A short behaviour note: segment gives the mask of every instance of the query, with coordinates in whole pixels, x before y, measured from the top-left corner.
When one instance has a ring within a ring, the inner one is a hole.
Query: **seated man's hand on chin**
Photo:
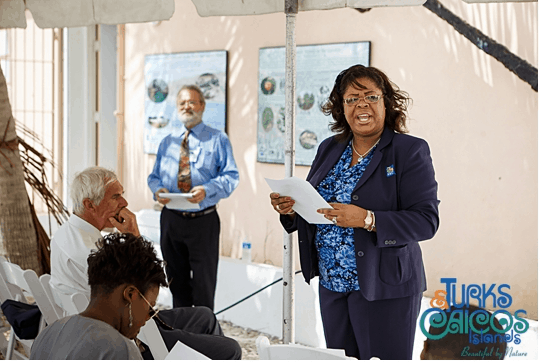
[[[119,212],[118,217],[121,221],[118,221],[115,217],[110,217],[109,220],[114,227],[116,227],[119,232],[124,233],[130,233],[136,236],[140,236],[140,234],[137,223],[135,214],[128,209],[124,208]]]

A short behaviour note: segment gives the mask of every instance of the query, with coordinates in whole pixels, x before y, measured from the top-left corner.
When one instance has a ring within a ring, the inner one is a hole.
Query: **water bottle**
[[[251,243],[245,238],[242,244],[242,261],[248,263],[252,262],[251,261]]]

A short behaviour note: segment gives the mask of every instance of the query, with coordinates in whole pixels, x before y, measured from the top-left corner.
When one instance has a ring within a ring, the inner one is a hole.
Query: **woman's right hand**
[[[279,214],[284,215],[289,215],[293,217],[295,213],[292,207],[296,202],[290,197],[286,196],[281,197],[280,194],[274,192],[270,194],[271,202],[273,207]]]

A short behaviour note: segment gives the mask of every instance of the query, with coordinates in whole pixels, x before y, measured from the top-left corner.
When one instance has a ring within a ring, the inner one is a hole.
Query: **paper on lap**
[[[197,351],[191,348],[180,342],[177,342],[173,348],[169,353],[165,359],[166,360],[209,360],[209,358]]]
[[[291,208],[310,224],[331,224],[332,222],[324,217],[322,214],[317,213],[317,209],[324,208],[332,208],[322,197],[309,182],[293,176],[294,177],[285,178],[281,180],[275,180],[264,178],[273,191],[278,193],[282,196],[289,196],[295,201],[295,205]]]

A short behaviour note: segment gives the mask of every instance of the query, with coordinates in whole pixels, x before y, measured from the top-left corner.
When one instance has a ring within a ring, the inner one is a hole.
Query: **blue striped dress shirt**
[[[200,204],[201,210],[217,204],[220,199],[227,198],[237,187],[239,180],[239,175],[229,139],[225,133],[210,127],[202,122],[193,128],[188,138],[190,154],[190,162],[192,186],[204,185],[206,196]],[[155,197],[155,192],[162,188],[166,188],[172,193],[180,193],[177,183],[179,167],[180,146],[187,128],[183,126],[172,132],[161,141],[153,170],[147,179],[148,185]],[[183,211],[198,211],[195,209],[187,209]]]

